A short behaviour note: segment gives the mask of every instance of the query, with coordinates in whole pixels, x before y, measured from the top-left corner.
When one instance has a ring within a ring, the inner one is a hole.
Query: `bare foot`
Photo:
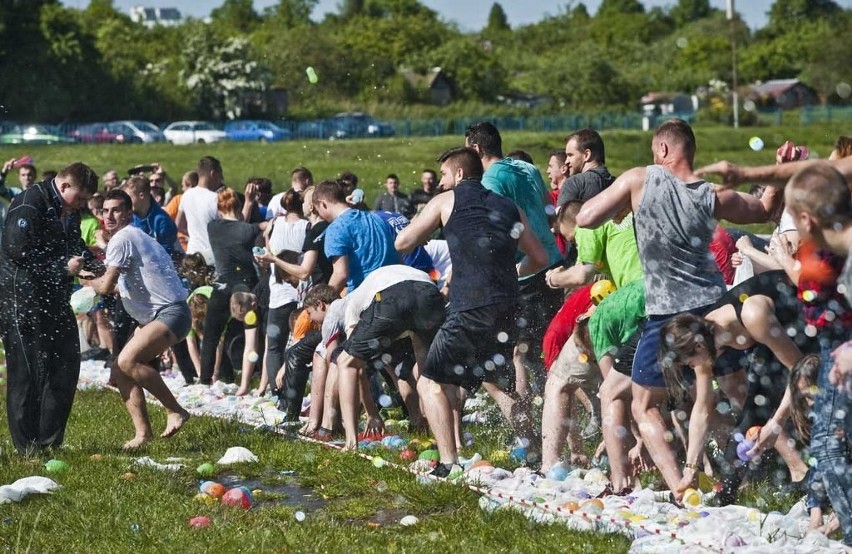
[[[347,437],[346,442],[343,448],[343,450],[348,451],[353,451],[357,450],[358,445],[357,438],[351,438]]]
[[[122,448],[125,450],[134,450],[139,448],[146,444],[147,442],[151,441],[153,437],[150,435],[143,435],[141,436],[136,436],[132,439],[124,444]]]
[[[248,387],[240,387],[235,394],[235,396],[240,397],[245,396],[247,395],[249,391]]]
[[[164,438],[170,437],[177,433],[190,417],[189,412],[185,411],[179,412],[169,413],[167,417],[167,423],[165,431],[160,436]]]

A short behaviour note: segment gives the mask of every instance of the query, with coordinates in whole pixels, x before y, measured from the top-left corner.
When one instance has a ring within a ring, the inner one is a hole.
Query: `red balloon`
[[[226,505],[237,507],[248,510],[252,505],[252,501],[248,494],[241,488],[229,489],[221,498],[221,502]]]

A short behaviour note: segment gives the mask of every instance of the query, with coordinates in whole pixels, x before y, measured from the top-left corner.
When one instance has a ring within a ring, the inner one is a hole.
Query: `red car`
[[[76,139],[80,142],[87,143],[122,143],[126,142],[126,138],[124,134],[113,129],[106,123],[91,123],[93,124],[82,125],[69,132],[68,136]]]

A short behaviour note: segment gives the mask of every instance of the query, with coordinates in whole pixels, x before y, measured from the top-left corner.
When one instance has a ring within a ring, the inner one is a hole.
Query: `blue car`
[[[292,139],[292,133],[287,129],[283,129],[274,124],[267,121],[257,120],[237,120],[226,123],[224,130],[230,140],[235,141],[274,142]]]

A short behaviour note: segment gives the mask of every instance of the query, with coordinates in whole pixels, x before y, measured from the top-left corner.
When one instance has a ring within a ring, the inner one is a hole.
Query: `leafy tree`
[[[769,21],[768,30],[770,34],[777,35],[793,30],[804,22],[808,22],[817,19],[828,19],[840,15],[842,10],[833,0],[775,0],[769,12]]]
[[[261,18],[254,9],[252,0],[224,0],[222,5],[212,10],[211,15],[211,20],[220,28],[232,34],[242,34],[251,32],[261,23]]]
[[[708,0],[679,0],[677,4],[670,10],[669,14],[674,21],[677,27],[681,27],[688,23],[707,17],[712,13],[712,9]]]
[[[317,5],[319,0],[279,0],[275,6],[267,8],[263,24],[270,24],[276,28],[291,28],[312,23],[310,17]]]
[[[250,59],[248,39],[240,37],[230,37],[220,42],[204,29],[188,35],[182,55],[184,67],[180,73],[185,87],[193,94],[198,112],[206,116],[218,119],[240,117],[243,110],[246,93],[266,90],[267,80],[264,70],[257,61]]]
[[[602,18],[611,16],[617,14],[645,14],[644,6],[640,0],[603,0],[596,14],[596,18]]]
[[[342,19],[346,20],[356,16],[361,15],[365,12],[365,0],[342,0],[340,7],[340,15]]]
[[[483,32],[490,34],[495,34],[511,30],[506,13],[498,2],[493,3],[488,16],[487,25]]]

